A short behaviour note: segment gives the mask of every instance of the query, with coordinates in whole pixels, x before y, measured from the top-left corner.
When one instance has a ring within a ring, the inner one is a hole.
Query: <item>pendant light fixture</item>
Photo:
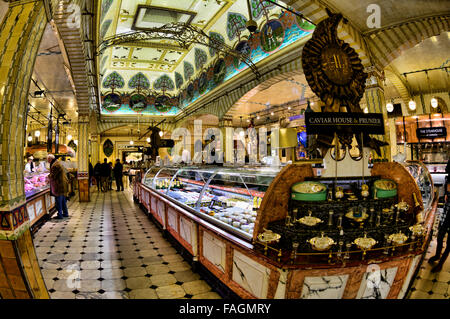
[[[431,100],[431,105],[433,108],[437,108],[439,105],[439,103],[437,99],[433,96]]]
[[[27,139],[28,139],[29,143],[30,142],[32,141],[32,137],[30,134]]]
[[[416,109],[416,102],[412,99],[412,95],[410,98],[410,101],[408,102],[408,106],[411,111],[415,111]],[[406,86],[409,87],[408,81],[406,73],[404,73],[405,78],[407,86],[406,84]]]
[[[393,100],[392,98],[391,101],[386,104],[386,108],[389,113],[393,112],[394,109]]]
[[[148,143],[152,142],[151,141],[150,137],[148,137],[147,140]]]
[[[38,139],[40,137],[41,133],[39,130],[35,132],[35,135]]]
[[[163,137],[164,133],[165,132],[161,131],[159,133],[160,137]]]
[[[67,139],[68,141],[72,140],[72,135],[68,134],[70,135],[67,135]]]
[[[430,80],[428,75],[428,71],[425,71],[427,78],[428,85],[429,87],[429,91],[432,97],[431,101],[430,102],[430,103],[432,107],[433,108],[437,108],[439,103],[438,104],[438,100],[433,96],[432,88],[431,90]]]
[[[130,145],[134,145],[134,141],[132,140],[130,140]]]

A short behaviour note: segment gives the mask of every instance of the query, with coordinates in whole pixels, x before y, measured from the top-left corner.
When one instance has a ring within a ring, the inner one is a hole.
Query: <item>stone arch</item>
[[[434,16],[416,19],[404,22],[385,28],[376,30],[365,34],[374,55],[374,57],[381,65],[384,68],[390,64],[395,59],[401,55],[405,51],[413,47],[424,40],[450,30],[450,15],[446,15]]]
[[[0,90],[0,140],[1,161],[0,166],[0,256],[8,263],[9,267],[0,269],[0,277],[5,279],[7,287],[2,289],[0,297],[8,299],[49,298],[47,290],[37,261],[33,243],[31,238],[29,217],[27,211],[24,187],[23,164],[23,155],[25,139],[26,116],[29,90],[36,57],[47,22],[46,14],[43,1],[30,1],[26,2],[12,2],[0,28],[0,40],[3,48],[0,58],[1,69],[0,78],[1,85]]]
[[[221,120],[231,107],[246,94],[253,89],[262,85],[261,88],[265,85],[269,86],[286,77],[281,75],[290,72],[295,72],[303,74],[300,59],[295,59],[290,62],[283,65],[280,65],[276,68],[266,73],[258,80],[254,79],[238,86],[217,98],[211,97],[210,101],[205,103],[206,106],[188,115],[191,116],[196,116],[199,114],[211,114],[217,116]],[[185,115],[181,114],[176,118],[177,122],[183,119]]]

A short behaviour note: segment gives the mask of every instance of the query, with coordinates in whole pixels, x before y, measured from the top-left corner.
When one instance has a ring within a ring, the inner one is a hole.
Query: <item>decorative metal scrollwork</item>
[[[98,49],[98,54],[103,53],[108,47],[120,45],[127,43],[133,43],[143,41],[167,40],[176,41],[181,48],[185,49],[189,49],[192,44],[201,44],[221,53],[226,56],[230,56],[240,60],[246,64],[253,72],[258,79],[261,76],[257,68],[253,63],[249,56],[235,50],[223,42],[213,37],[208,36],[204,31],[192,25],[184,23],[171,23],[159,27],[153,28],[143,31],[136,31],[124,33],[107,38],[101,43]]]

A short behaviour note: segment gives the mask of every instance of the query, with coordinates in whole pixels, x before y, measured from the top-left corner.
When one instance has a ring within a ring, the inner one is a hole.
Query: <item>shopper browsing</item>
[[[61,219],[64,217],[68,217],[67,199],[66,198],[68,194],[69,188],[67,174],[65,169],[61,162],[55,160],[55,156],[49,153],[47,160],[51,165],[49,177],[51,195],[56,197],[56,206],[58,213],[57,219]]]

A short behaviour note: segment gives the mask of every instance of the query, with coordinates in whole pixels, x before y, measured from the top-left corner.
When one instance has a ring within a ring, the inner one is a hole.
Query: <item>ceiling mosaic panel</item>
[[[123,88],[125,84],[125,82],[123,78],[120,74],[115,71],[111,73],[104,79],[102,86],[103,85],[104,88],[117,89]]]
[[[210,32],[209,35],[210,38],[220,42],[225,43],[225,39],[220,33],[214,32]],[[210,56],[213,57],[215,56],[216,52],[216,50],[214,48],[210,47],[209,50]]]
[[[158,90],[167,91],[173,91],[175,87],[173,80],[168,76],[167,75],[163,75],[159,78],[158,78],[154,84],[154,89]]]
[[[194,73],[194,68],[190,62],[184,61],[184,77],[186,81],[188,81]]]
[[[103,21],[104,18],[107,14],[114,0],[105,0],[102,2],[101,9],[101,16],[100,20]]]
[[[197,70],[201,69],[206,62],[207,62],[208,58],[206,53],[203,49],[195,48],[195,65]]]
[[[142,73],[140,72],[138,73],[132,77],[128,83],[129,88],[136,89],[149,89],[150,87],[150,82],[146,76]]]
[[[180,89],[183,84],[184,80],[183,81],[183,77],[180,73],[176,72],[175,73],[175,78],[176,88],[179,89]]]
[[[174,39],[159,40],[155,39],[122,44],[116,47],[111,47],[104,51],[99,61],[102,74],[107,74],[102,84],[103,114],[129,115],[139,113],[150,115],[176,115],[182,108],[186,107],[215,88],[219,84],[230,79],[241,71],[247,68],[246,64],[200,44],[193,45],[188,48],[182,48]],[[249,55],[255,64],[260,61],[310,33],[314,27],[266,1],[251,1],[253,18],[258,24],[258,32],[251,36],[245,26],[248,15],[247,0],[221,0],[217,1],[191,0],[151,0],[151,5],[172,9],[189,11],[195,13],[191,23],[202,30],[212,38]],[[147,5],[148,0],[118,1],[103,0],[100,7],[104,21],[100,25],[100,32],[105,38],[125,32],[131,32],[138,5]],[[165,21],[160,16],[153,21]],[[137,90],[140,96],[135,96]]]
[[[252,15],[254,20],[258,20],[264,14],[268,14],[269,10],[275,7],[276,6],[272,3],[264,0],[251,0],[250,3],[251,3],[251,7]]]
[[[227,35],[229,40],[232,41],[243,31],[247,29],[246,28],[247,19],[243,14],[230,12],[228,13],[227,26]]]

